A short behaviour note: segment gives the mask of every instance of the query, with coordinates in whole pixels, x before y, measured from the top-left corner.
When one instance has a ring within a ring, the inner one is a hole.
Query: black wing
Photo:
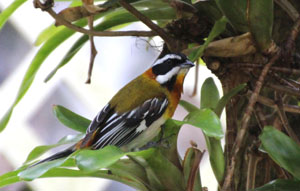
[[[109,104],[104,107],[102,111],[98,114],[92,122],[87,130],[88,135],[94,134],[90,145],[93,149],[97,149],[102,148],[107,145],[111,145],[122,146],[128,143],[144,131],[156,120],[160,118],[165,111],[168,105],[168,100],[165,98],[154,98],[146,101],[140,106],[134,109],[124,113],[120,114],[115,113],[114,108],[111,108]]]

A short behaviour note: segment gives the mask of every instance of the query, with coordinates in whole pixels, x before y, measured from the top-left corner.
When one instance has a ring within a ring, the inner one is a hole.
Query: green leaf
[[[216,139],[220,139],[222,138],[224,134],[222,130],[221,123],[219,119],[215,113],[212,110],[208,109],[199,109],[199,110],[191,112],[187,115],[186,120],[184,121],[173,120],[177,125],[181,125],[188,124],[201,128],[206,135],[210,137],[215,137]]]
[[[24,3],[28,0],[14,0],[14,2],[13,2],[5,9],[0,13],[0,31],[9,18],[14,12],[14,11]]]
[[[143,167],[143,168],[146,173],[147,179],[147,183],[148,181],[152,190],[165,190],[165,188],[162,184],[158,177],[157,176],[154,172],[152,168],[150,167],[148,163],[144,158],[140,157],[130,157],[130,159],[138,164]]]
[[[267,50],[270,46],[272,42],[272,38],[273,18],[273,0],[249,0],[249,10],[246,12],[249,13],[248,20],[250,31],[256,42],[258,46],[262,51]]]
[[[0,176],[0,188],[8,185],[13,184],[22,180],[18,177],[18,173],[22,171],[26,167],[21,167],[23,168],[17,169],[17,170],[6,173]]]
[[[34,44],[36,46],[38,46],[45,42],[52,36],[58,32],[64,29],[64,27],[62,26],[57,27],[53,24],[51,25],[42,31],[37,38]]]
[[[61,165],[65,162],[67,158],[63,158],[65,159],[58,159],[56,160],[43,163],[40,164],[26,169],[17,174],[22,179],[27,181],[31,181],[32,180],[38,178],[44,174],[51,169],[55,167],[57,167]]]
[[[223,150],[221,143],[221,141],[213,137],[209,137],[206,135],[204,135],[207,147],[209,154],[209,158],[212,169],[217,180],[220,186],[223,180],[225,169],[225,160]]]
[[[15,106],[11,106],[2,118],[1,117],[0,124],[0,132],[2,132],[4,130],[8,123],[13,111],[13,107]]]
[[[78,170],[69,169],[61,168],[54,168],[52,169],[51,169],[43,175],[42,174],[41,178],[54,177],[88,177],[103,178],[113,180],[120,182],[137,189],[138,190],[144,191],[148,191],[149,190],[145,189],[145,186],[140,183],[138,183],[129,178],[125,176],[120,176],[109,173],[109,171],[107,170],[99,170],[95,172],[90,172]]]
[[[200,107],[201,109],[204,108],[214,109],[216,106],[220,98],[218,89],[212,77],[208,77],[204,82],[201,89],[201,96]]]
[[[217,5],[215,1],[197,1],[193,6],[202,14],[207,16],[207,19],[213,24],[223,16],[223,14]]]
[[[227,1],[221,0],[214,0],[227,18],[230,24],[238,31],[244,33],[249,31],[246,15],[247,4],[248,0],[225,0]]]
[[[155,150],[155,153],[150,157],[146,160],[149,165],[154,172],[156,176],[157,176],[159,180],[164,180],[161,183],[165,189],[165,190],[180,191],[184,190],[184,182],[183,175],[179,169],[172,163],[166,158],[163,155],[159,150]]]
[[[79,169],[90,172],[96,171],[102,168],[108,167],[113,164],[126,154],[127,153],[122,152],[118,147],[112,146],[107,146],[102,149],[98,150],[83,150],[78,153],[75,157],[76,162]]]
[[[40,156],[46,152],[51,149],[65,144],[69,144],[78,142],[79,140],[83,138],[84,135],[83,134],[80,134],[76,135],[70,135],[66,136],[60,140],[57,144],[47,145],[39,146],[34,148],[29,154],[25,162],[26,163],[32,161]]]
[[[43,45],[39,50],[33,59],[28,69],[27,70],[23,79],[20,87],[18,93],[14,102],[0,122],[0,132],[5,128],[10,118],[14,108],[16,106],[26,93],[30,87],[34,79],[36,74],[43,62],[49,55],[52,51],[56,49],[59,45],[76,32],[72,30],[65,27],[63,27],[60,31],[51,36]],[[86,19],[78,20],[75,24],[82,27],[83,26],[87,25],[87,23]],[[103,13],[97,14],[97,18],[99,18],[105,14],[107,12]]]
[[[222,112],[229,100],[239,92],[245,88],[246,86],[246,84],[241,84],[236,87],[232,89],[225,95],[219,100],[214,110],[214,111],[217,115],[219,117],[221,116]]]
[[[145,185],[148,183],[148,179],[144,168],[139,164],[129,159],[122,159],[106,168],[112,172],[111,174],[113,174],[122,177],[126,177],[140,183],[141,185]]]
[[[215,23],[206,40],[204,44],[199,47],[199,48],[195,50],[190,54],[188,56],[189,59],[194,62],[195,61],[200,57],[202,56],[205,49],[211,41],[212,41],[223,32],[224,32],[226,27],[227,21],[228,20],[224,17],[221,18],[215,22]]]
[[[179,104],[186,110],[189,112],[191,112],[199,110],[199,108],[198,108],[192,104],[186,101],[182,100],[180,100]]]
[[[298,144],[289,137],[283,133],[270,126],[265,126],[262,133],[259,137],[262,143],[263,148],[275,162],[292,174],[295,178],[300,179],[300,148]]]
[[[72,129],[80,132],[85,133],[87,129],[91,122],[91,121],[71,111],[67,109],[62,106],[56,105],[54,105],[53,108],[54,113],[61,123],[68,127]]]
[[[300,185],[300,181],[294,180],[290,180],[276,179],[278,180],[274,180],[258,188],[256,188],[252,191],[299,191]]]

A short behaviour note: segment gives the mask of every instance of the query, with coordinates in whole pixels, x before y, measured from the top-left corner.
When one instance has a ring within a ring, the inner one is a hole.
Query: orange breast
[[[181,97],[181,94],[183,90],[183,83],[185,75],[181,74],[179,76],[178,74],[173,90],[168,95],[168,99],[170,103],[170,105],[166,113],[167,117],[172,117],[177,107]]]

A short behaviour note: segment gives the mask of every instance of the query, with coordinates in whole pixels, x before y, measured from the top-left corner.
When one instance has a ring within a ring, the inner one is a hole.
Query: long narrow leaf
[[[239,92],[246,87],[246,84],[241,84],[231,90],[219,100],[214,110],[215,113],[220,117],[222,113],[222,112],[229,100]]]
[[[223,131],[222,130],[221,123],[219,119],[213,111],[209,109],[199,109],[199,110],[191,112],[188,115],[184,121],[173,120],[174,123],[178,125],[182,125],[187,124],[193,125],[193,126],[201,128],[206,135],[210,137],[214,137],[217,139],[221,139],[224,135]]]
[[[53,107],[53,111],[55,115],[59,120],[62,123],[66,126],[74,130],[84,133],[86,132],[86,130],[91,122],[91,121],[69,110],[63,107],[63,106],[56,105]]]
[[[253,189],[253,191],[299,191],[300,185],[300,181],[296,180],[292,180],[276,179],[278,180],[274,180],[258,188]]]
[[[216,137],[209,137],[204,131],[204,135],[207,147],[209,154],[209,158],[212,169],[217,180],[220,185],[221,183],[224,175],[225,167],[225,160],[222,147],[221,142],[220,140],[215,138]],[[220,101],[219,92],[215,83],[213,79],[211,78],[207,78],[204,82],[201,88],[201,109],[208,108],[215,110],[215,109]]]
[[[269,155],[273,160],[283,168],[290,172],[293,176],[299,180],[300,180],[300,160],[299,162],[300,154],[300,148],[298,144],[289,137],[283,133],[270,126],[266,126],[268,127],[264,127],[263,132],[259,137],[262,143],[262,147]]]
[[[198,108],[192,104],[186,101],[182,100],[180,100],[179,104],[186,110],[189,112],[197,111],[199,108]]]
[[[72,30],[67,28],[63,28],[48,39],[39,50],[35,56],[26,72],[22,82],[15,100],[12,105],[8,110],[1,120],[0,123],[0,133],[5,128],[10,118],[14,108],[16,106],[26,93],[30,87],[34,79],[36,74],[43,62],[55,48],[56,48],[63,42],[76,32]],[[88,22],[84,19],[77,22],[75,23],[79,26],[85,26]],[[100,13],[98,17],[102,17]]]
[[[214,110],[220,98],[218,89],[212,77],[210,77],[206,79],[202,85],[201,90],[201,97],[200,108],[208,108]]]
[[[0,13],[0,31],[9,18],[14,12],[14,11],[24,3],[28,0],[16,0],[13,2],[5,9]]]
[[[59,141],[58,143],[50,145],[44,145],[36,147],[29,153],[27,158],[25,162],[26,163],[30,162],[36,159],[43,154],[49,150],[56,147],[67,144],[75,143],[82,139],[84,135],[83,134],[80,134],[76,135],[70,135],[66,136]]]

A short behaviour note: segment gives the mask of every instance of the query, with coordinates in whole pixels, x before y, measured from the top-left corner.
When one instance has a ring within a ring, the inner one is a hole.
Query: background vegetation
[[[44,3],[35,0],[34,5],[54,18],[57,27],[52,25],[41,33],[36,43],[41,47],[27,70],[14,102],[0,122],[0,131],[4,130],[14,109],[29,89],[40,67],[49,54],[74,33],[83,33],[53,71],[52,70],[46,80],[50,80],[60,68],[67,64],[87,41],[91,46],[90,72],[87,81],[89,83],[96,51],[93,40],[93,36],[159,36],[166,42],[162,52],[184,52],[192,61],[199,62],[201,57],[208,67],[221,81],[224,95],[221,99],[212,79],[208,78],[201,87],[201,105],[198,106],[182,101],[181,105],[189,112],[184,121],[168,120],[164,137],[169,139],[170,149],[163,146],[138,152],[124,153],[112,145],[98,151],[79,151],[64,159],[53,161],[27,169],[26,167],[48,150],[57,146],[79,141],[90,121],[61,106],[54,106],[55,116],[65,125],[80,132],[77,136],[64,138],[56,144],[36,147],[29,155],[24,165],[15,171],[0,176],[0,186],[3,187],[16,182],[48,177],[95,177],[113,179],[141,190],[204,190],[199,172],[199,165],[203,153],[192,142],[183,159],[178,156],[176,144],[178,131],[183,124],[191,124],[202,129],[204,133],[210,160],[220,190],[297,190],[300,185],[300,163],[299,130],[298,125],[300,109],[298,105],[299,89],[299,59],[297,38],[300,25],[299,13],[300,3],[295,0],[226,0],[195,1],[167,0],[110,0],[103,2],[84,0],[71,2],[70,7],[57,14],[52,9],[54,2],[49,0]],[[151,31],[115,31],[126,24],[140,20],[149,27]],[[26,0],[16,0],[0,14],[0,28],[9,17]],[[227,127],[225,134],[225,147],[223,151],[220,140],[223,136],[219,118],[225,106]],[[89,30],[82,28],[88,24]],[[99,21],[94,25],[95,20]]]

